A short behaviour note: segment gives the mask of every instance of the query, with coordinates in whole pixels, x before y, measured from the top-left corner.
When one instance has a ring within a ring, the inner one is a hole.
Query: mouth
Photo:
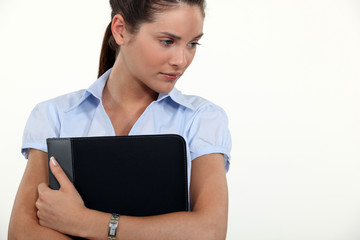
[[[173,81],[178,79],[181,75],[181,73],[163,73],[161,72],[159,73],[167,79]]]

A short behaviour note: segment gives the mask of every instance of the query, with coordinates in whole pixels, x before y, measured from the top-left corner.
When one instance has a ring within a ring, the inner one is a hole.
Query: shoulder
[[[206,99],[205,98],[193,95],[183,95],[183,98],[193,107],[187,111],[190,118],[187,119],[187,123],[186,132],[187,130],[186,138],[189,144],[189,148],[191,156],[191,159],[195,159],[201,156],[214,153],[220,153],[224,154],[224,162],[226,171],[228,170],[230,157],[231,145],[231,135],[228,126],[228,118],[223,108]]]
[[[40,125],[46,125],[44,124],[55,126],[59,126],[65,113],[74,107],[80,104],[86,91],[84,90],[80,90],[78,91],[69,93],[50,99],[41,102],[36,105],[33,109],[28,119],[27,126]]]
[[[194,95],[181,94],[182,105],[187,106],[185,112],[184,117],[185,115],[187,129],[195,135],[202,131],[208,136],[211,132],[215,133],[219,132],[228,131],[228,117],[226,113],[223,108],[216,104],[202,97]]]
[[[29,149],[32,148],[47,152],[46,141],[47,138],[55,137],[59,137],[60,130],[62,125],[61,120],[65,111],[75,104],[81,99],[84,94],[83,90],[79,91],[66,94],[41,102],[36,105],[29,116],[24,130],[23,137],[22,152],[26,158],[28,157]]]
[[[184,99],[193,107],[193,112],[194,116],[202,115],[206,115],[211,118],[211,115],[221,115],[227,119],[227,117],[226,113],[222,107],[205,98],[199,96],[193,95],[187,95],[183,94]]]
[[[73,92],[61,95],[51,99],[46,100],[41,102],[36,105],[35,109],[42,111],[48,112],[49,111],[63,112],[68,110],[80,103],[80,102],[84,95],[86,91],[87,90],[79,90]]]
[[[192,95],[184,94],[180,91],[176,89],[174,89],[174,90],[170,95],[173,100],[179,104],[184,106],[188,108],[194,114],[201,112],[208,111],[215,111],[224,112],[224,111],[221,107],[217,105],[205,98],[196,95]]]
[[[200,128],[207,128],[207,130],[212,129],[218,125],[228,125],[228,117],[224,109],[218,105],[202,97],[193,95],[184,95],[184,98],[193,106],[193,110],[188,112],[191,117],[191,127],[196,126]]]

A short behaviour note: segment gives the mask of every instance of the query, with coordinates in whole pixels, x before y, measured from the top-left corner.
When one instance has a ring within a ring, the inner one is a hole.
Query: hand
[[[45,227],[47,227],[63,233],[75,236],[77,235],[81,226],[82,219],[85,219],[86,210],[87,210],[81,197],[56,160],[52,157],[50,160],[50,168],[53,174],[60,184],[60,190],[52,190],[44,183],[38,184],[38,194],[39,196],[36,202],[37,211],[37,215],[39,219],[39,224]]]

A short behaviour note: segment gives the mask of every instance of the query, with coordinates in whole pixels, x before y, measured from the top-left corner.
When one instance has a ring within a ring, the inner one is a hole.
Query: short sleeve
[[[32,111],[27,121],[23,135],[23,138],[21,151],[25,158],[28,158],[29,150],[31,148],[37,149],[42,151],[47,152],[47,148],[46,141],[47,138],[55,137],[59,136],[60,123],[56,108],[54,105],[47,101],[48,102],[39,103]]]
[[[226,114],[223,109],[215,105],[211,104],[208,104],[199,109],[191,125],[189,133],[189,148],[192,160],[203,155],[214,153],[220,153],[224,154],[224,162],[226,171],[228,171],[230,162],[230,154],[232,143],[230,132],[228,128],[228,118]]]

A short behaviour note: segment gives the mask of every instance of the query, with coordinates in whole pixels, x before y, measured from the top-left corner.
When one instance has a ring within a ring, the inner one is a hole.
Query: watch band
[[[107,239],[110,240],[116,240],[116,234],[118,225],[118,221],[120,216],[121,215],[113,213],[110,220],[109,226],[108,237]]]

